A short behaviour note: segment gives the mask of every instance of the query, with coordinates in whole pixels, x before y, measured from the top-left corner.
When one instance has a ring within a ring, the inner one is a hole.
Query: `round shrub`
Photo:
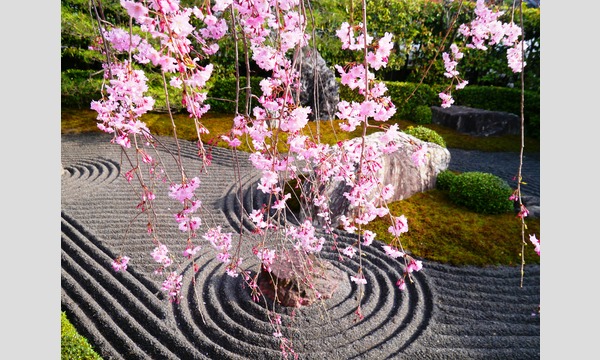
[[[436,187],[438,190],[442,190],[447,191],[450,189],[451,185],[454,180],[458,175],[458,174],[449,170],[445,170],[440,172],[437,176],[436,183]]]
[[[489,173],[477,172],[466,172],[458,175],[454,178],[450,186],[449,195],[451,201],[458,205],[462,205],[475,212],[485,214],[499,214],[509,212],[513,210],[513,202],[508,198],[512,195],[512,190],[508,183],[497,176]]]
[[[430,107],[425,105],[419,105],[414,109],[413,118],[414,122],[418,124],[431,124],[432,122],[432,111]]]
[[[443,138],[435,131],[431,129],[421,126],[408,126],[404,131],[404,132],[417,138],[423,141],[434,143],[439,145],[445,148],[446,144]]]

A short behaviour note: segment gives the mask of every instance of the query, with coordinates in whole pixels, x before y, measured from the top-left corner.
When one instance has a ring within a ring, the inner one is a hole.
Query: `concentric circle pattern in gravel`
[[[160,289],[163,277],[155,274],[156,264],[149,255],[153,248],[146,232],[146,219],[136,215],[136,198],[123,176],[125,169],[119,147],[110,143],[106,134],[63,135],[62,142],[61,304],[63,309],[79,331],[94,345],[104,359],[281,359],[280,342],[274,337],[267,307],[261,302],[254,302],[241,277],[229,278],[208,243],[193,259],[178,262],[177,270],[183,273],[182,302],[172,305]],[[306,308],[278,308],[282,316],[283,334],[292,340],[300,359],[537,359],[540,355],[540,318],[532,315],[540,302],[540,266],[525,266],[524,285],[520,287],[520,267],[455,267],[423,260],[424,266],[404,292],[394,287],[404,265],[384,255],[379,242],[365,248],[363,262],[367,286],[361,289],[348,279],[342,282],[332,298]],[[241,213],[261,205],[262,198],[254,191],[257,174],[241,153],[239,162],[243,178],[235,184],[234,158],[229,150],[214,148],[209,172],[201,176],[201,195],[206,213],[202,216],[222,225],[224,231],[243,232],[246,238],[253,237],[250,221]],[[353,274],[359,266],[356,259],[340,258],[328,239],[321,256],[346,273]],[[175,254],[185,249],[185,240],[176,228],[161,228],[161,238]],[[199,167],[194,143],[182,141],[181,145],[183,164],[191,173]],[[241,252],[249,271],[256,271],[258,264],[251,252],[251,238],[242,243]],[[110,264],[117,255],[128,255],[131,259],[127,272],[114,272]],[[177,201],[156,195],[161,208],[177,208]],[[338,247],[355,241],[350,234],[338,233]],[[359,293],[364,320],[356,321],[355,313]],[[178,147],[171,139],[160,139],[174,152]],[[172,213],[156,213],[159,219],[171,222]],[[539,174],[529,184],[539,184]]]

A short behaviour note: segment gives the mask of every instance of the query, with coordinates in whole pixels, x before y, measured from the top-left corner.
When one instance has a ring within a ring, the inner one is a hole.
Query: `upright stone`
[[[300,67],[301,79],[301,86],[300,101],[303,106],[310,106],[313,110],[310,116],[310,120],[329,120],[334,118],[339,100],[339,86],[336,81],[335,74],[327,65],[325,61],[316,49],[306,46],[301,51],[298,61]]]
[[[462,106],[452,106],[448,108],[444,108],[436,106],[432,106],[432,123],[448,127],[460,132],[475,136],[492,136],[510,134],[515,135],[520,133],[520,118],[516,115],[511,113],[498,111],[492,111]]]
[[[425,163],[417,168],[412,159],[412,155],[418,147],[422,145],[424,141],[405,133],[401,133],[399,141],[400,147],[396,152],[385,154],[380,158],[381,167],[376,174],[383,184],[388,184],[392,186],[394,193],[389,202],[404,200],[417,193],[427,191],[435,188],[438,174],[448,168],[451,158],[449,150],[434,143],[427,142],[428,152]],[[333,181],[323,186],[322,193],[329,201],[329,209],[331,213],[331,219],[334,224],[338,223],[340,216],[353,216],[349,200],[343,195],[352,189],[342,181]],[[374,133],[365,137],[365,144],[379,142],[380,133]],[[313,219],[316,224],[322,223],[321,218]],[[360,137],[349,141],[362,141]]]

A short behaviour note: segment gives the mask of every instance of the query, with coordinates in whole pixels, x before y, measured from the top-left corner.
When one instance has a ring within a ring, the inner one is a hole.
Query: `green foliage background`
[[[367,16],[368,32],[378,38],[389,32],[394,35],[395,44],[387,66],[375,74],[381,80],[432,84],[447,84],[447,80],[443,75],[444,69],[440,51],[447,51],[452,42],[462,42],[457,32],[458,24],[470,22],[474,16],[475,1],[464,1],[459,13],[459,2],[435,2],[427,0],[369,0],[367,4]],[[95,13],[88,0],[61,0],[61,67],[63,71],[70,69],[102,71],[100,54],[88,49],[99,34],[95,20]],[[348,0],[341,1],[321,0],[305,2],[308,16],[309,31],[312,35],[311,45],[315,46],[332,69],[334,64],[347,64],[361,60],[362,53],[342,50],[335,32],[345,20],[358,25],[362,20],[360,2]],[[519,74],[513,74],[506,64],[506,50],[501,48],[485,52],[469,51],[459,65],[460,74],[472,85],[507,87],[520,85]],[[540,10],[524,7],[523,16],[525,40],[530,44],[526,52],[525,89],[539,92],[540,44]],[[234,40],[229,36],[220,41],[220,50],[212,60],[215,65],[215,76],[232,77],[238,68],[241,75],[246,75],[243,54],[236,61]],[[118,0],[104,0],[102,14],[107,21],[115,25],[127,27],[129,19]],[[510,7],[502,5],[501,9],[506,12],[501,19],[508,22],[512,18],[519,24],[520,13],[513,14]],[[251,60],[251,76],[265,76]],[[184,0],[180,4],[202,6],[200,1]],[[244,49],[241,39],[238,44],[239,49]]]

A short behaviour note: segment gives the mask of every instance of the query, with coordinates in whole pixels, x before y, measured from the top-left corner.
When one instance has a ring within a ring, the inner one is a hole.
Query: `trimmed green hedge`
[[[392,119],[413,120],[419,106],[431,106],[440,103],[438,94],[441,90],[441,86],[433,86],[425,84],[421,84],[415,92],[417,85],[416,83],[401,82],[383,81],[388,90],[385,94],[391,98],[397,109]],[[340,100],[353,101],[360,102],[365,98],[356,91],[352,90],[346,86],[340,84],[339,88],[340,96]]]
[[[101,99],[101,90],[103,78],[103,71],[89,70],[70,69],[65,71],[61,72],[61,106],[68,108],[89,108],[92,101]],[[158,111],[166,111],[166,99],[161,74],[146,72],[148,89],[146,96],[152,96],[155,100],[154,109]],[[184,110],[182,104],[181,95],[174,92],[169,95],[171,109],[177,112]]]
[[[438,190],[445,191],[449,191],[452,184],[454,180],[458,175],[457,173],[450,170],[443,170],[437,175],[436,182],[436,187]]]
[[[442,105],[438,94],[443,90],[443,85],[435,85],[421,84],[413,96],[408,99],[418,84],[405,82],[384,82],[388,89],[386,94],[390,96],[397,108],[396,113],[393,118],[412,121],[419,124],[427,124],[427,116],[423,107],[438,106]],[[455,100],[455,105],[465,106],[493,111],[500,111],[512,113],[520,116],[521,93],[520,89],[489,86],[468,86],[452,93]],[[540,133],[540,94],[532,91],[525,91],[524,101],[525,135],[529,137],[539,139]],[[356,92],[351,90],[346,86],[340,85],[340,100],[361,102],[364,98]]]
[[[425,124],[430,123],[430,106],[439,106],[441,102],[438,95],[442,90],[442,85],[421,84],[415,92],[418,84],[403,82],[384,82],[388,89],[386,95],[390,96],[398,109],[392,118],[412,121],[418,124]],[[468,86],[462,90],[454,92],[455,104],[488,110],[509,112],[520,116],[520,105],[521,93],[519,89],[488,86]],[[91,101],[100,99],[100,89],[102,82],[102,74],[92,70],[79,70],[72,69],[61,72],[61,103],[63,107],[89,108]],[[227,78],[215,78],[210,80],[207,104],[211,105],[211,111],[218,113],[235,113],[235,96],[236,82],[234,77]],[[540,94],[535,92],[526,91],[524,112],[525,118],[525,136],[539,139],[540,133]],[[160,75],[148,72],[148,94],[156,99],[155,109],[160,110],[166,110],[165,97]],[[364,98],[356,92],[340,84],[339,91],[341,100],[361,102]],[[181,96],[174,93],[170,98],[170,104],[173,111],[183,111]],[[261,92],[259,83],[263,79],[259,77],[251,77],[251,86],[253,94],[260,96]],[[239,112],[243,112],[245,107],[245,89],[240,89],[240,99]],[[239,86],[244,87],[246,82],[243,76]],[[253,99],[252,106],[256,106],[257,102]]]
[[[432,113],[431,106],[423,105],[419,105],[415,108],[413,116],[413,121],[417,123],[418,124],[431,124],[432,122]]]

